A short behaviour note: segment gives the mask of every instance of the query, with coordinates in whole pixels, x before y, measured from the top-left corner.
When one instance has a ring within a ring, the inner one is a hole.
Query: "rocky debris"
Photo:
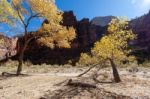
[[[133,67],[128,70],[128,71],[132,73],[135,73],[139,71],[139,69],[137,67]]]

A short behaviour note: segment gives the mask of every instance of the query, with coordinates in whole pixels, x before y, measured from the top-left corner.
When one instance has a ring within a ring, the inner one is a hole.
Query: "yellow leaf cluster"
[[[43,17],[47,19],[50,23],[57,23],[61,21],[62,19],[61,13],[59,12],[53,1],[54,0],[29,0],[29,4],[32,10],[36,12],[37,13],[38,13]]]
[[[9,19],[7,18],[14,17],[20,19],[21,23],[24,25],[26,33],[27,35],[27,26],[29,25],[30,19],[37,17],[48,20],[49,23],[47,24],[43,24],[43,25],[35,35],[36,36],[40,37],[41,38],[37,41],[42,45],[45,45],[51,48],[58,47],[60,48],[61,47],[69,48],[70,46],[71,41],[76,37],[76,34],[74,28],[71,27],[69,28],[64,27],[60,25],[62,18],[62,12],[59,11],[56,6],[54,2],[54,0],[17,0],[10,0],[10,2],[9,2],[6,0],[1,0],[0,3],[0,16],[2,16],[2,18],[0,17],[1,22],[3,20],[13,21],[13,18]],[[28,4],[29,8],[30,9],[26,9],[23,5],[23,3],[24,3]],[[25,16],[28,16],[29,18],[27,22],[26,23]],[[30,13],[29,17],[28,14],[28,13]]]
[[[13,21],[9,19],[16,19],[17,17],[17,16],[14,9],[13,8],[10,3],[7,2],[7,0],[0,0],[0,22],[8,23],[11,24],[12,22]]]
[[[73,27],[67,28],[62,26],[58,24],[56,25],[44,24],[42,28],[38,31],[39,32],[35,34],[38,35],[45,35],[46,33],[46,36],[41,37],[38,41],[41,45],[45,45],[51,48],[57,47],[60,48],[70,48],[70,44],[72,40],[76,37],[76,35],[75,31]]]
[[[0,38],[0,45],[3,45],[4,43],[4,39]]]
[[[78,63],[82,65],[90,65],[97,64],[99,61],[99,59],[95,57],[93,57],[89,55],[86,53],[81,53],[80,58]]]
[[[76,34],[74,28],[70,27],[71,28],[67,28],[61,25],[60,25],[62,18],[62,12],[59,11],[56,6],[53,0],[38,0],[38,3],[37,0],[29,0],[29,5],[30,5],[32,10],[39,14],[40,14],[40,16],[44,17],[48,22],[48,24],[43,24],[43,25],[39,30],[36,35],[46,35],[42,37],[37,41],[42,45],[45,45],[51,48],[55,48],[56,47],[60,48],[64,47],[66,48],[70,48],[70,44],[72,40],[76,37]]]
[[[108,59],[120,61],[126,59],[130,59],[127,57],[128,55],[131,51],[128,46],[129,41],[130,41],[136,38],[136,35],[132,32],[133,31],[129,29],[128,25],[128,21],[124,19],[113,19],[110,23],[108,27],[108,34],[107,34],[103,37],[102,38],[100,41],[96,42],[94,48],[92,50],[93,54],[98,57],[104,59]]]

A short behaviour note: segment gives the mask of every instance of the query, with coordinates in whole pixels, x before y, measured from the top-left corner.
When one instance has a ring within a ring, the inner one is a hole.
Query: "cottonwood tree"
[[[94,48],[92,49],[92,53],[97,57],[101,59],[101,60],[105,60],[109,61],[112,67],[114,79],[115,82],[117,83],[121,81],[119,74],[117,69],[116,62],[120,62],[120,61],[132,59],[134,57],[130,57],[128,56],[131,51],[131,48],[130,50],[128,42],[134,40],[136,36],[128,26],[128,21],[126,19],[122,18],[118,19],[112,19],[112,20],[108,26],[108,32],[105,36],[104,35],[100,41],[96,42]]]
[[[1,4],[0,7],[1,9],[5,9],[5,7],[9,8],[11,10],[8,12],[4,10],[0,13],[0,14],[4,16],[7,15],[7,20],[16,24],[18,24],[18,22],[23,25],[24,33],[24,41],[23,46],[20,50],[19,57],[18,59],[19,63],[17,70],[17,75],[20,75],[22,70],[24,53],[28,45],[32,39],[39,39],[39,41],[41,44],[45,44],[51,48],[53,48],[57,46],[62,47],[70,47],[70,43],[75,37],[75,30],[72,28],[67,29],[67,28],[60,25],[60,23],[62,19],[62,12],[59,11],[55,5],[54,1],[52,0],[9,0],[11,1],[4,0],[0,1],[3,3],[7,3],[5,5]],[[36,33],[34,35],[32,38],[28,38],[28,34],[29,34],[28,28],[31,22],[31,21],[36,18],[36,19],[39,18],[44,20],[44,19],[48,20],[49,24],[44,24],[42,28]]]

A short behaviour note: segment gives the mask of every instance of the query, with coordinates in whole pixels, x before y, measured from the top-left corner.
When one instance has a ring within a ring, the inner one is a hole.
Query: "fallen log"
[[[69,86],[79,87],[86,88],[97,88],[96,85],[97,84],[91,84],[85,83],[74,81],[71,79],[70,78],[67,84]]]

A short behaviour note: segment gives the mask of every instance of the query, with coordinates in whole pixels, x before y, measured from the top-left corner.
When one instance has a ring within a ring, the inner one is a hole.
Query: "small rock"
[[[45,97],[41,97],[38,99],[47,99]]]
[[[145,71],[142,73],[147,74],[147,72]]]
[[[127,71],[130,71],[128,72],[134,73],[139,72],[139,69],[137,67],[133,67]]]
[[[2,85],[1,87],[0,85],[0,89],[3,89]]]

